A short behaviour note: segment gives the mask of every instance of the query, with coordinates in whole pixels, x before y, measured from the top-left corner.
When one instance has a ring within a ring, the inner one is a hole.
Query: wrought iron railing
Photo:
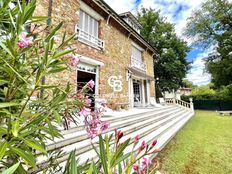
[[[104,49],[104,41],[96,37],[81,29],[77,27],[76,29],[77,33],[78,40],[82,42],[84,42],[98,48],[103,49]]]
[[[146,64],[145,64],[141,61],[140,61],[133,57],[131,57],[131,67],[134,67],[138,69],[146,72],[147,68]]]

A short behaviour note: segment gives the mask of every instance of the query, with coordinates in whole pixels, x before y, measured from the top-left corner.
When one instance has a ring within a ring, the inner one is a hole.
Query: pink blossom
[[[86,107],[87,106],[91,106],[92,100],[86,97],[85,102]]]
[[[91,88],[92,90],[94,88],[95,82],[91,79],[87,84],[87,86]]]
[[[133,167],[133,169],[135,173],[139,173],[140,168],[139,165],[140,164],[134,164]]]
[[[137,136],[134,138],[134,143],[136,143],[137,144],[139,140],[139,135],[135,135]]]
[[[85,117],[89,115],[90,115],[91,111],[91,109],[85,107],[84,106],[80,112],[79,111],[80,116],[85,116]]]
[[[153,148],[157,143],[157,140],[153,140],[152,145]]]
[[[77,56],[73,55],[65,55],[62,59],[66,60],[64,59],[68,60],[69,64],[74,67],[76,67],[79,62],[79,58]]]
[[[19,36],[19,42],[17,44],[19,48],[24,48],[30,46],[32,43],[33,45],[33,37],[31,36],[27,37],[27,33],[26,32],[22,32]]]
[[[102,129],[101,127],[102,131],[104,131],[108,129],[110,124],[108,123],[110,122],[104,121],[106,122],[102,122]]]
[[[79,58],[77,56],[73,55],[71,57],[70,55],[69,61],[70,65],[74,67],[76,67],[79,61]]]
[[[151,160],[145,157],[143,157],[142,165],[145,167],[149,167],[151,164]]]

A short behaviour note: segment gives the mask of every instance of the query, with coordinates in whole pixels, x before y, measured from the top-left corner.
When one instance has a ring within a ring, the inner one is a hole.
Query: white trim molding
[[[78,55],[78,56],[80,60],[80,62],[81,62],[93,65],[98,66],[104,66],[104,63],[100,61],[93,59],[92,58],[81,55]]]

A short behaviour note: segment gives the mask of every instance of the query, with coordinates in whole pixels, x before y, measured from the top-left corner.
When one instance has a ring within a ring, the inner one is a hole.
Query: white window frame
[[[104,19],[97,13],[87,5],[83,2],[81,0],[81,7],[79,13],[80,21],[83,20],[82,21],[82,26],[77,25],[75,30],[76,30],[78,38],[79,41],[88,45],[95,48],[100,49],[104,49],[104,41],[100,39],[99,38],[99,20],[100,20]],[[86,27],[88,31],[87,32],[84,26],[87,24],[88,26]],[[85,22],[86,18],[88,19],[87,23]],[[81,13],[83,14],[81,20]],[[89,27],[89,25],[92,25],[92,27]],[[97,27],[96,29],[96,25],[97,23]],[[80,25],[80,23],[79,21],[79,25]],[[93,22],[92,23],[92,24],[89,23]],[[93,31],[90,31],[91,30]]]

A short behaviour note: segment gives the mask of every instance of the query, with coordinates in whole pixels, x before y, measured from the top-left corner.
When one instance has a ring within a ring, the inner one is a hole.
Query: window
[[[97,38],[98,38],[98,25],[99,27],[98,21],[86,13],[84,11],[80,10],[80,19],[79,28],[85,32]]]
[[[142,62],[142,54],[140,50],[133,46],[132,47],[132,55],[133,59],[137,60],[138,61]]]
[[[104,46],[104,42],[98,38],[98,36],[99,22],[91,16],[82,10],[80,10],[80,19],[78,29],[78,36],[79,40],[92,46],[99,48],[103,48]]]
[[[146,71],[146,64],[143,63],[142,58],[142,51],[136,47],[132,45],[132,51],[131,62],[131,66],[142,71]]]

